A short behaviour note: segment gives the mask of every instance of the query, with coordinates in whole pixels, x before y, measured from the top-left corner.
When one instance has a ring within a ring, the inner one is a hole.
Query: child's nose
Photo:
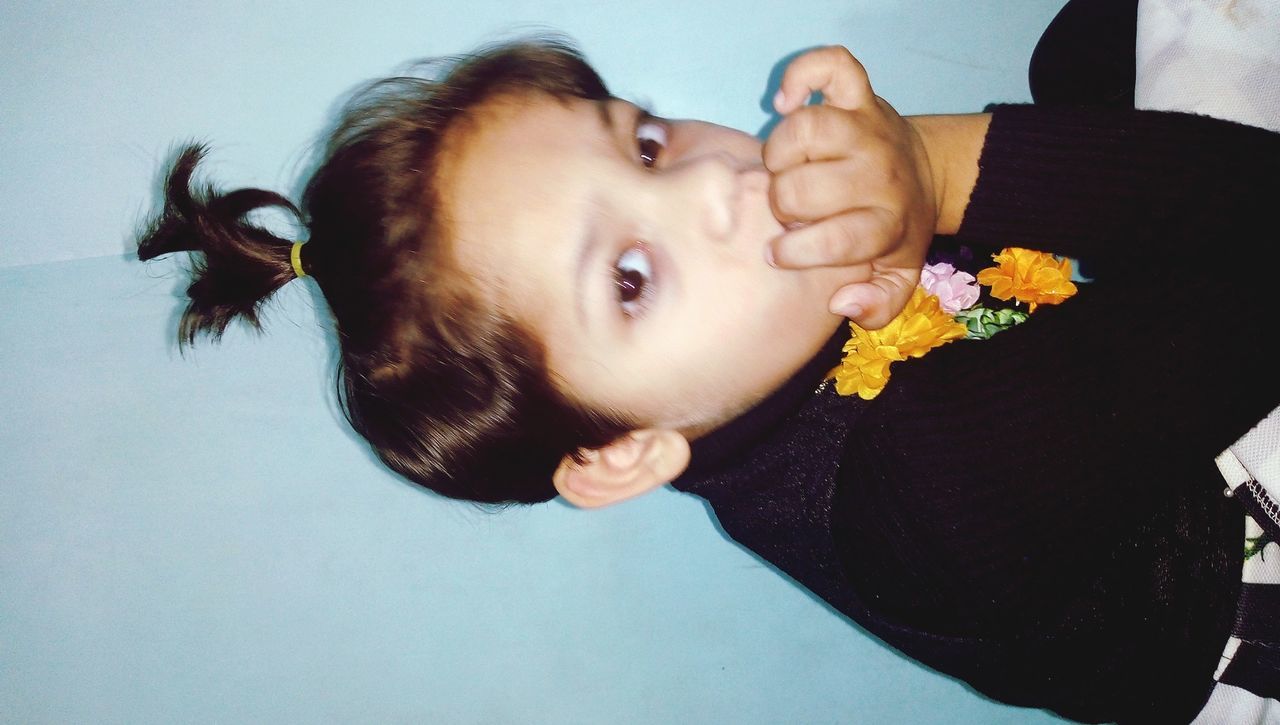
[[[732,235],[737,217],[736,203],[739,181],[739,164],[727,154],[715,153],[686,161],[677,172],[673,192],[675,197],[670,203],[679,204],[687,211],[687,222],[695,227],[696,231],[714,241],[725,241]]]

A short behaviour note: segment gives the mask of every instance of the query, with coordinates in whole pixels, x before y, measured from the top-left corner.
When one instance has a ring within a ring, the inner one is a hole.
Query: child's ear
[[[557,492],[573,505],[584,508],[601,507],[643,494],[666,483],[680,475],[687,468],[690,458],[690,447],[686,438],[679,432],[667,429],[645,429],[632,431],[600,448],[581,451],[582,462],[575,461],[572,456],[565,456],[552,478]]]

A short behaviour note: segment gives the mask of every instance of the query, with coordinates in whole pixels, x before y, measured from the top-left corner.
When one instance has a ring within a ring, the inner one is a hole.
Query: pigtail
[[[218,340],[232,320],[240,317],[256,328],[260,328],[259,311],[266,298],[295,277],[290,255],[293,244],[250,222],[247,215],[260,208],[281,207],[300,218],[297,207],[285,197],[269,191],[247,188],[221,194],[211,185],[193,186],[194,171],[208,149],[202,145],[187,145],[180,150],[165,180],[163,209],[138,238],[137,255],[142,261],[179,251],[193,252],[190,284],[186,292],[190,301],[182,316],[178,331],[179,345],[191,345],[201,332]]]

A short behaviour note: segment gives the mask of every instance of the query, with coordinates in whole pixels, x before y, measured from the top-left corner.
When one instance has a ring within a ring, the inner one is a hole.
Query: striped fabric
[[[1276,410],[1216,459],[1217,465],[1228,485],[1225,493],[1238,499],[1248,513],[1244,518],[1244,565],[1240,571],[1240,601],[1236,608],[1235,623],[1213,678],[1219,683],[1193,725],[1228,724],[1277,724],[1280,720],[1280,505],[1280,410]]]
[[[1193,724],[1272,725],[1280,722],[1280,505],[1280,413],[1278,409],[1215,460],[1228,485],[1225,494],[1238,498],[1247,512],[1246,519],[1241,592],[1233,632],[1226,645],[1215,678],[1218,683],[1205,707]]]

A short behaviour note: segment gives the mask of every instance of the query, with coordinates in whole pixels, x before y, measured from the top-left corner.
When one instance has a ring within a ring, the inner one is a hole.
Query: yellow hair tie
[[[295,242],[292,246],[290,255],[291,265],[296,276],[300,278],[307,276],[302,264],[301,253],[301,248],[304,242]]]

